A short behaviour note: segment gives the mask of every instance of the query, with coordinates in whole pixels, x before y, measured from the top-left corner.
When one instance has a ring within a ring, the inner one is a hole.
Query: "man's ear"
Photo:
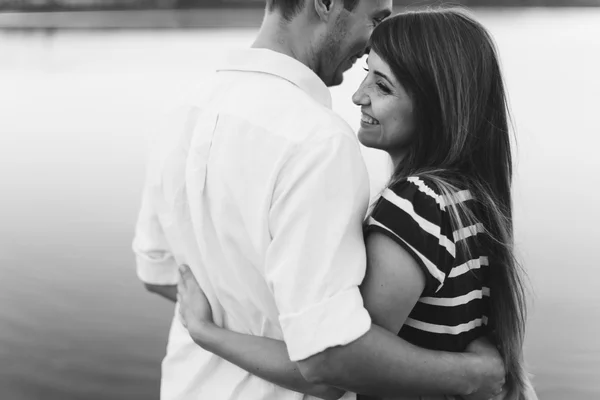
[[[323,22],[329,20],[334,10],[334,8],[337,4],[336,3],[341,0],[313,0],[314,4],[315,12]]]

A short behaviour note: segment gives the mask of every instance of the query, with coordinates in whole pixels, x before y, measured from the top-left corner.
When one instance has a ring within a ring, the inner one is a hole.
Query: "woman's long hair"
[[[412,99],[417,131],[403,161],[395,170],[392,182],[411,176],[421,176],[433,181],[446,199],[451,199],[454,193],[468,188],[477,207],[478,212],[460,202],[448,201],[452,225],[454,230],[481,222],[486,229],[479,243],[490,257],[490,312],[488,325],[504,360],[507,372],[508,399],[524,399],[525,379],[522,350],[525,330],[526,310],[525,288],[522,269],[514,256],[511,195],[512,163],[507,100],[497,54],[492,38],[485,29],[462,9],[431,9],[400,14],[385,20],[374,32],[371,39],[371,47],[386,63]]]

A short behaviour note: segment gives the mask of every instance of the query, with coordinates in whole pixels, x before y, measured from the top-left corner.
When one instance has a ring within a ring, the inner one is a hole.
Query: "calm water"
[[[249,45],[255,30],[220,31],[17,34],[0,33],[0,394],[1,400],[158,399],[160,361],[165,347],[172,307],[161,299],[145,293],[135,276],[130,244],[143,179],[145,142],[159,110],[214,66],[226,49]],[[600,299],[597,248],[600,237],[599,190],[600,161],[595,156],[600,143],[600,10],[562,10],[552,11],[536,10],[478,13],[498,41],[505,69],[519,140],[518,164],[515,191],[515,224],[519,252],[529,272],[535,292],[526,349],[540,399],[551,400],[600,398]],[[349,99],[363,76],[360,60],[341,87],[334,90],[335,108],[356,128],[360,115]],[[386,159],[377,152],[364,150],[374,192],[385,181]]]

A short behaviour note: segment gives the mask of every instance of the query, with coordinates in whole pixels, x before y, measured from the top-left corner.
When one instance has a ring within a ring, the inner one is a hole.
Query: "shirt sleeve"
[[[135,230],[135,234],[132,247],[136,257],[136,267],[138,278],[145,283],[160,285],[170,285],[177,284],[178,278],[178,266],[170,249],[159,219],[152,204],[152,195],[151,190],[147,187],[144,191],[141,208],[139,214]]]
[[[162,196],[158,182],[164,167],[184,169],[185,159],[178,153],[181,135],[186,131],[190,113],[193,108],[190,104],[201,103],[191,98],[196,93],[201,93],[205,85],[201,84],[198,89],[185,94],[173,104],[166,104],[155,120],[155,127],[148,140],[145,183],[140,210],[138,215],[132,247],[136,258],[136,267],[138,278],[145,283],[160,285],[175,285],[178,281],[178,264],[173,254],[173,250],[167,240],[158,212]],[[177,176],[183,178],[183,172]],[[178,182],[176,186],[181,186],[182,182]],[[176,160],[174,164],[169,160],[171,159]]]
[[[449,217],[443,205],[442,196],[435,191],[432,184],[416,177],[412,177],[401,181],[386,189],[377,203],[368,221],[367,232],[377,231],[387,235],[411,254],[424,272],[426,279],[424,294],[436,293],[443,285],[446,278],[452,267],[455,257],[455,247]]]
[[[183,103],[176,106],[165,108],[156,119],[156,127],[149,139],[147,151],[145,186],[143,191],[141,205],[135,229],[135,233],[132,245],[136,260],[136,267],[138,278],[145,283],[160,285],[172,285],[178,283],[178,266],[168,242],[160,220],[156,203],[160,197],[156,182],[164,157],[164,149],[172,146],[171,141],[181,130],[181,125],[185,120],[185,116],[188,109]]]
[[[364,278],[366,262],[362,225],[368,203],[369,187],[366,170],[357,142],[341,134],[316,143],[303,144],[290,155],[280,173],[276,186],[271,207],[269,224],[272,240],[268,249],[265,267],[265,276],[274,296],[280,315],[280,322],[291,361],[304,360],[330,347],[348,344],[366,333],[370,328],[371,320],[365,308],[358,287]]]

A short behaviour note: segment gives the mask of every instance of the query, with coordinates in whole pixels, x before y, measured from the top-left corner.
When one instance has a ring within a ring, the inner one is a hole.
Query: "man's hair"
[[[303,8],[306,0],[267,0],[267,10],[270,12],[276,11],[280,12],[284,19],[288,21],[292,20]],[[344,8],[349,11],[353,11],[359,2],[361,0],[343,0]]]

